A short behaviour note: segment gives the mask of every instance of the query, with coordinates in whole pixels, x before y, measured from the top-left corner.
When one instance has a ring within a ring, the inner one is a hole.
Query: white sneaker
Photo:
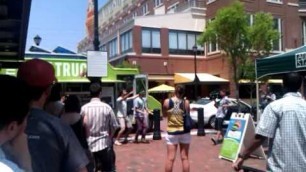
[[[121,146],[123,144],[121,143],[120,143],[117,139],[114,144],[118,146]]]

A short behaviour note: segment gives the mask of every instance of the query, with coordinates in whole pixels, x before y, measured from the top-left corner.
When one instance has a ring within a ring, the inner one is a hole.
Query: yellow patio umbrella
[[[175,88],[171,86],[164,84],[157,86],[152,88],[147,91],[150,93],[165,93],[174,92]]]

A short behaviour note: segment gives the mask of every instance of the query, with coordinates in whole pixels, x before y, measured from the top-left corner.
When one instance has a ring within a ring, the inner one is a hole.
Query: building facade
[[[232,78],[231,73],[232,73],[224,53],[218,49],[218,44],[198,45],[197,40],[198,36],[202,33],[205,28],[206,23],[213,19],[219,9],[228,5],[235,0],[110,0],[99,10],[99,16],[100,50],[108,52],[108,59],[110,63],[115,65],[126,61],[134,65],[140,66],[142,73],[148,74],[152,86],[166,81],[172,85],[174,81],[173,77],[175,73],[194,73],[195,69],[195,65],[199,73],[206,73],[229,80]],[[278,53],[301,46],[306,43],[306,23],[304,17],[306,14],[306,2],[295,0],[241,0],[245,5],[245,10],[249,15],[250,25],[252,22],[254,13],[261,11],[268,12],[272,14],[274,18],[275,28],[279,31],[281,36],[278,41],[273,42],[273,53]],[[92,49],[92,40],[85,38],[78,44],[78,51],[81,52]],[[220,87],[219,83],[213,83],[202,87],[202,96],[207,96],[209,92]],[[234,93],[234,88],[232,82],[230,82],[231,93]],[[196,51],[192,50],[194,45],[198,46]]]

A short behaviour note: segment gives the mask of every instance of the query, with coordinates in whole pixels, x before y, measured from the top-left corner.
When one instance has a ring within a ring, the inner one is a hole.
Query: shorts
[[[223,129],[223,123],[224,119],[222,118],[216,118],[215,125],[215,129],[218,131],[222,131]]]
[[[130,120],[129,117],[125,116],[127,117],[118,117],[119,125],[120,123],[120,128],[132,128],[132,125]]]
[[[191,140],[191,136],[190,133],[184,133],[186,134],[181,134],[173,135],[167,134],[166,139],[166,143],[169,145],[184,144],[190,144]]]

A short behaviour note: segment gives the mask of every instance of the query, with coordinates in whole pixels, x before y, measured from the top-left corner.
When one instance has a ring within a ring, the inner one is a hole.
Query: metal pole
[[[99,43],[100,45],[99,38],[99,34],[98,19],[98,0],[94,0],[94,42],[93,40],[94,49],[95,51],[99,51]]]
[[[204,136],[206,135],[204,127],[204,108],[197,108],[198,118],[198,125],[197,136]]]
[[[154,109],[153,112],[154,128],[153,133],[153,140],[161,140],[161,136],[160,125],[160,109]]]
[[[259,83],[257,79],[255,80],[256,86],[256,122],[259,122],[260,116],[261,114],[259,106],[260,106],[259,101],[260,98],[259,95],[260,97],[259,92]]]
[[[194,80],[195,84],[194,82],[195,85],[194,90],[194,99],[197,100],[198,90],[197,91],[198,87],[197,72],[197,66],[196,55],[196,51],[194,51],[194,68],[195,76]]]
[[[259,80],[257,72],[258,72],[257,69],[257,59],[255,59],[255,73],[256,81],[255,79],[256,87],[256,123],[259,122],[261,113],[260,111],[259,104],[260,106],[259,101],[260,98],[259,95],[260,97],[259,92]]]
[[[98,29],[99,31],[98,22],[98,0],[93,0],[94,10],[94,39],[93,41],[94,51],[99,51],[99,43],[100,45],[99,38],[99,33]],[[89,79],[91,83],[97,83],[102,84],[101,79],[101,77],[88,77],[88,79]]]

